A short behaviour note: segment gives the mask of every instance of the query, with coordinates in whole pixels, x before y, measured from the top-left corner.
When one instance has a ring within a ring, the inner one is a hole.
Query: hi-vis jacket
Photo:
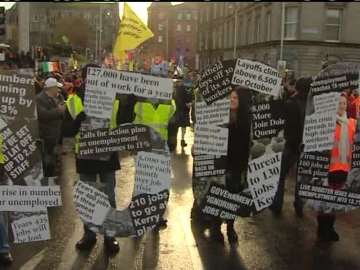
[[[67,109],[72,118],[73,119],[77,119],[76,118],[80,113],[84,111],[84,109],[83,104],[81,99],[77,94],[69,96],[66,102]],[[112,116],[110,124],[110,128],[112,129],[117,127],[117,115],[119,107],[119,100],[115,100],[113,108]],[[78,132],[75,137],[75,153],[78,154],[79,152],[79,145],[80,135]]]
[[[346,158],[347,156],[346,161],[345,163],[340,160],[340,155],[339,144],[341,136],[341,125],[338,123],[336,123],[335,138],[334,146],[331,152],[331,158],[329,170],[330,172],[335,171],[342,171],[349,172],[351,168],[352,152],[352,150],[353,140],[356,128],[356,120],[349,117],[348,122],[348,144]]]
[[[155,108],[152,103],[144,102],[138,102],[135,104],[134,111],[136,115],[135,119],[133,123],[136,124],[141,124],[146,125],[152,128],[157,131],[161,135],[162,139],[167,140],[168,138],[168,124],[171,118],[174,114],[176,110],[175,100],[171,100],[171,104],[160,104]]]

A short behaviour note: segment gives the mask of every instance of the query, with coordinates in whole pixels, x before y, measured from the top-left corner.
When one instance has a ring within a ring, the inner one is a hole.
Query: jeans
[[[281,166],[279,182],[277,191],[272,205],[271,208],[278,210],[281,210],[283,205],[283,201],[285,189],[285,181],[286,177],[290,170],[298,160],[299,158],[299,153],[296,152],[290,148],[286,146],[285,147],[282,154]],[[295,188],[295,198],[294,205],[297,207],[301,207],[302,203],[300,199],[297,194],[297,188]]]
[[[111,207],[116,208],[115,188],[116,184],[115,171],[110,171],[106,172],[103,172],[99,173],[100,178],[100,182],[103,184],[101,190],[103,192],[108,196]],[[96,181],[97,174],[80,174],[80,180],[90,185],[93,185]],[[86,224],[84,224],[84,229],[86,237],[91,238],[95,238],[96,234],[88,228]]]
[[[51,177],[55,176],[56,160],[56,144],[44,143],[43,154],[44,177]]]
[[[8,227],[7,216],[7,212],[0,212],[0,253],[5,253],[9,252],[10,249],[8,241]]]

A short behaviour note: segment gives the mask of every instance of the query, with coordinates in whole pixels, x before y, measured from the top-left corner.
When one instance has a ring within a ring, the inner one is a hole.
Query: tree
[[[64,17],[66,18],[59,19],[56,23],[54,28],[54,32],[55,42],[64,43],[62,44],[68,43],[74,48],[85,49],[88,44],[88,39],[90,38],[91,30],[90,26],[87,21],[80,17]]]

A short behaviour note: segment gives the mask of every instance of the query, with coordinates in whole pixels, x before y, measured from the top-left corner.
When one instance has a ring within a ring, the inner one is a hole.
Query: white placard
[[[162,191],[170,189],[171,172],[170,161],[170,156],[166,156],[148,152],[138,152],[136,159],[136,166],[135,185],[134,196],[141,194],[154,194],[159,193]]]
[[[75,206],[78,213],[83,221],[97,225],[102,225],[107,215],[111,208],[108,198],[106,194],[91,186],[79,180],[74,187],[74,198],[73,196]]]
[[[234,74],[232,79],[232,83],[236,85],[240,85],[248,88],[252,90],[271,95],[278,96],[280,92],[282,79],[280,73],[275,69],[271,67],[261,63],[243,59],[238,59],[235,67]]]
[[[0,211],[32,212],[41,211],[45,210],[49,207],[56,207],[62,205],[60,186],[21,186],[15,185],[13,186],[5,185],[0,187]]]
[[[15,221],[11,223],[12,230],[14,238],[14,243],[22,243],[38,241],[49,240],[50,238],[50,229],[49,222],[47,214],[43,214],[39,215],[34,215],[29,217],[25,217]]]
[[[227,155],[228,137],[228,129],[215,126],[211,126],[201,125],[195,124],[195,132],[194,153],[197,155],[203,154],[208,155],[222,156]]]
[[[218,125],[227,124],[229,120],[230,110],[230,100],[228,99],[224,99],[217,101],[209,105],[208,105],[204,102],[196,102],[195,106],[196,118],[196,123],[202,125]]]
[[[276,193],[280,174],[280,170],[282,153],[276,153],[272,154],[266,154],[258,158],[251,161],[248,165],[247,180],[250,191],[257,211],[259,211],[269,206],[273,203],[273,199]]]
[[[155,98],[165,100],[169,100],[172,98],[173,90],[173,83],[172,79],[157,77],[149,75],[145,75],[138,73],[128,72],[102,68],[89,68],[88,70],[86,82],[86,89],[84,103],[85,111],[87,115],[100,118],[110,119],[112,113],[114,100],[117,93],[122,94],[133,94],[136,96],[148,98]]]

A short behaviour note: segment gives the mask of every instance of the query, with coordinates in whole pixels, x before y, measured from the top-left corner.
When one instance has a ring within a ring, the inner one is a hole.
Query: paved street
[[[328,269],[360,269],[360,258],[357,253],[360,243],[359,231],[360,223],[360,213],[357,211],[339,216],[337,226],[342,241],[331,244],[324,244],[316,242],[316,222],[314,212],[306,211],[303,219],[296,218],[292,205],[293,185],[287,188],[285,211],[281,217],[274,217],[267,209],[256,217],[236,220],[236,229],[239,234],[239,243],[237,247],[230,247],[225,239],[225,245],[214,243],[207,239],[207,231],[203,232],[200,228],[190,223],[190,213],[193,201],[191,186],[192,159],[189,145],[182,151],[179,145],[177,151],[173,154],[172,165],[174,175],[168,209],[168,228],[157,233],[148,233],[140,239],[120,238],[120,252],[115,256],[110,258],[105,255],[101,236],[91,253],[78,252],[74,246],[82,234],[82,225],[75,212],[72,200],[72,187],[76,178],[73,155],[68,154],[63,157],[61,184],[63,197],[63,207],[49,210],[52,240],[43,242],[13,245],[12,252],[15,260],[13,265],[6,269],[39,270],[59,269],[57,270],[100,269],[185,269],[249,269]],[[130,199],[133,184],[134,164],[132,157],[122,158],[122,169],[117,176],[117,196],[120,208],[126,206]],[[294,179],[288,179],[289,184]],[[193,140],[188,136],[188,141]]]

